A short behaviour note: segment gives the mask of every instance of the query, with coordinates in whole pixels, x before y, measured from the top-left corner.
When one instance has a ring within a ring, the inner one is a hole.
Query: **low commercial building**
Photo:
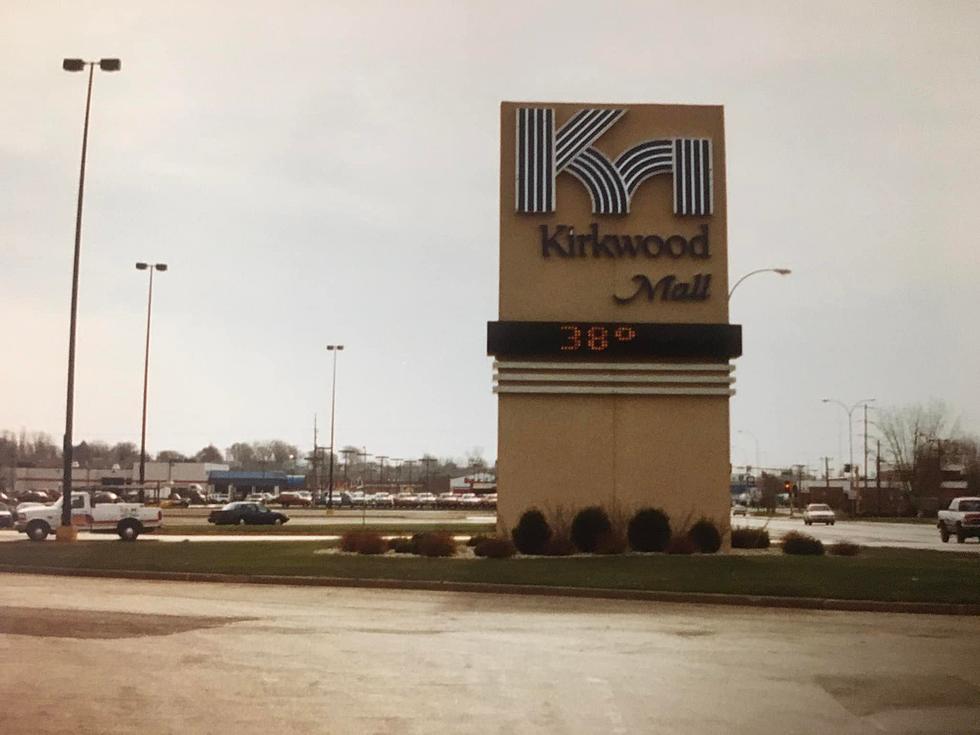
[[[229,471],[226,466],[223,470],[213,470],[208,473],[207,481],[214,489],[216,493],[228,495],[229,499],[240,500],[253,493],[269,492],[277,496],[283,489],[296,486],[296,481],[290,482],[290,476],[281,471]]]
[[[145,480],[144,485],[156,491],[167,487],[177,489],[198,485],[203,486],[207,484],[210,471],[229,470],[229,465],[218,463],[178,462],[154,462],[145,462]],[[123,488],[139,483],[139,465],[137,461],[131,468],[95,468],[75,467],[72,471],[72,489],[80,489],[92,487]],[[17,493],[33,490],[58,491],[62,489],[63,473],[62,467],[16,467],[13,471],[13,490]]]
[[[166,486],[176,489],[193,485],[204,485],[209,483],[209,474],[213,472],[229,471],[230,465],[222,463],[187,462],[163,462],[154,461],[145,463],[145,485]],[[139,462],[133,464],[131,475],[134,482],[138,482],[139,474]]]
[[[15,494],[34,490],[49,491],[61,491],[63,481],[63,469],[59,467],[14,467],[12,487]],[[117,467],[107,469],[74,467],[72,471],[72,489],[79,489],[96,486],[115,487],[131,484],[131,470]]]

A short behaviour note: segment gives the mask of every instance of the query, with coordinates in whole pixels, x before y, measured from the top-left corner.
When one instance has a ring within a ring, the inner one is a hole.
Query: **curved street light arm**
[[[730,290],[728,296],[729,300],[731,299],[732,295],[738,286],[746,279],[754,275],[767,272],[773,272],[782,275],[787,275],[791,273],[790,269],[782,268],[761,268],[747,273],[737,280]]]

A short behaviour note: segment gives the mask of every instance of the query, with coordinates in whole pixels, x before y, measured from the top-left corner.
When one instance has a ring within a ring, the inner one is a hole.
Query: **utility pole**
[[[868,468],[868,445],[867,441],[868,437],[868,414],[869,406],[866,402],[863,407],[864,421],[864,465],[865,487],[867,486]]]
[[[362,449],[354,454],[363,462],[361,463],[365,463],[366,458],[371,455],[366,452],[366,447],[362,447]],[[361,486],[365,486],[363,471],[363,467],[360,478]]]
[[[877,440],[876,457],[876,494],[877,506],[876,511],[879,516],[881,515],[881,486],[880,482],[881,462],[881,444],[880,439]]]
[[[430,472],[431,464],[437,460],[432,457],[424,457],[419,460],[425,465],[425,486],[427,492],[431,492],[430,485]]]
[[[384,482],[384,476],[383,472],[384,468],[384,461],[389,458],[387,455],[375,455],[379,462],[379,485],[383,490]]]
[[[322,493],[321,492],[319,477],[318,437],[317,414],[314,412],[313,443],[313,450],[311,458],[311,462],[313,466],[314,480],[314,488],[316,496],[315,501],[318,500]]]
[[[352,454],[357,455],[358,453],[356,449],[348,448],[341,451],[340,454],[344,455],[344,481],[345,485],[349,490],[349,471],[350,457]]]

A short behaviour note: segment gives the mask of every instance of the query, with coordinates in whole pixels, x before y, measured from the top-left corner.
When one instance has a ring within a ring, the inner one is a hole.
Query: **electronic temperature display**
[[[683,358],[726,359],[741,356],[741,325],[622,322],[576,322],[498,321],[488,323],[487,353],[501,358],[608,359],[637,358]]]

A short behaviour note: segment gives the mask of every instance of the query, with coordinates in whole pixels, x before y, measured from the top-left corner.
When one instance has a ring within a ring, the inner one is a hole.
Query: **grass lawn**
[[[339,535],[352,530],[370,530],[386,535],[409,535],[429,531],[445,531],[460,535],[493,534],[495,530],[495,523],[477,523],[455,522],[451,520],[414,523],[395,518],[388,521],[369,520],[364,524],[357,521],[327,524],[320,522],[291,522],[281,526],[259,525],[223,525],[219,526],[211,525],[170,523],[152,533],[153,536],[162,535],[275,535]]]
[[[857,557],[793,557],[780,554],[695,556],[644,555],[613,557],[520,558],[505,560],[372,557],[313,553],[326,545],[308,542],[214,542],[160,543],[82,542],[71,544],[21,542],[0,543],[0,563],[28,570],[35,566],[70,568],[315,576],[542,585],[692,592],[705,592],[897,601],[980,603],[980,559],[975,555],[920,550],[866,549]]]

